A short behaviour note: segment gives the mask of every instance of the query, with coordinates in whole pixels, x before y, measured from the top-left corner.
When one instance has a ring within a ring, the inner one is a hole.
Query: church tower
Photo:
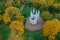
[[[38,23],[40,11],[35,9],[32,9],[30,13],[30,23],[34,25],[36,25]]]

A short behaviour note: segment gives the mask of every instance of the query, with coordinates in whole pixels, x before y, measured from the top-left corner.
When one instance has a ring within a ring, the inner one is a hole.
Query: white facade
[[[38,11],[33,9],[30,13],[30,23],[34,25],[37,24],[37,23],[39,19],[39,15],[40,13],[39,9]]]

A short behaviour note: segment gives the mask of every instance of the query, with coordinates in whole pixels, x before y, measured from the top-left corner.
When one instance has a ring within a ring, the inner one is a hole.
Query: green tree
[[[51,6],[48,6],[48,11],[53,14],[55,14],[56,10],[56,9],[53,5],[49,5]]]

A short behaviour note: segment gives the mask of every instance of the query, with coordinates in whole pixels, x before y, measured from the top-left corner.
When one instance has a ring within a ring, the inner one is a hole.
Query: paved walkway
[[[25,25],[25,29],[32,31],[38,30],[42,29],[43,26],[45,21],[41,18],[39,20],[37,24],[38,25],[34,25],[30,24],[30,22],[29,18],[28,18]]]

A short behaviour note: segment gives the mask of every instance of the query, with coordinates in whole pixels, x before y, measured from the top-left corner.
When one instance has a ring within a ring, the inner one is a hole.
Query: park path
[[[25,25],[25,29],[32,31],[38,30],[42,29],[45,22],[40,16],[40,18],[37,24],[38,25],[34,25],[30,24],[30,20],[28,19],[31,17],[28,17],[28,18]]]
[[[20,10],[21,11],[22,11],[25,5],[23,4],[22,3]]]

